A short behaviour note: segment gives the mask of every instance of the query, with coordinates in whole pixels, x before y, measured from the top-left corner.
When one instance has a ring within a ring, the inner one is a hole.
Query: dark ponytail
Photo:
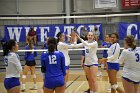
[[[51,37],[48,39],[48,52],[51,53],[55,51],[56,50],[57,42],[55,38]]]
[[[57,43],[58,43],[60,39],[58,38],[64,33],[60,32],[56,35],[57,39]]]
[[[136,47],[136,43],[133,36],[131,35],[127,36],[126,35],[125,41],[129,47],[133,48],[132,49],[133,51]]]
[[[10,40],[3,45],[3,56],[4,56],[8,55],[9,51],[13,48],[12,47],[16,45],[16,41],[13,39]]]

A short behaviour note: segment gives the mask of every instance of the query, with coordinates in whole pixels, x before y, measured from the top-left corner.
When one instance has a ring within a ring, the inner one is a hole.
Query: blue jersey
[[[103,42],[102,45],[103,47],[108,48],[111,46],[111,43],[107,42]],[[104,50],[103,53],[103,57],[106,58],[108,57],[107,50]]]
[[[48,49],[48,47],[47,43],[44,43],[43,48],[44,49]]]
[[[58,52],[60,51],[56,51],[54,52],[49,54],[48,52],[43,52],[41,56],[41,65],[43,68],[44,66],[46,70],[45,71],[45,78],[58,76],[62,75],[65,76],[66,74],[65,62],[65,58],[63,54],[64,53]]]
[[[24,55],[25,60],[30,61],[35,60],[35,57],[39,54],[35,51],[33,52],[25,52],[25,57]],[[29,45],[28,45],[24,48],[26,48],[26,50],[30,50]],[[34,51],[36,49],[34,46]]]

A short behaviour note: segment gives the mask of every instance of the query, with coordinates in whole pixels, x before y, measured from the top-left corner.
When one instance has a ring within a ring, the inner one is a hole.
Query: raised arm
[[[91,47],[96,47],[97,46],[97,42],[96,41],[91,43],[88,43],[81,38],[80,37],[78,34],[77,36],[83,44],[84,46]]]

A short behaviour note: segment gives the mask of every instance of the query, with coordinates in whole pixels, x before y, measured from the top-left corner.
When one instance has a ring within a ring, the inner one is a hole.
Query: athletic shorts
[[[55,88],[64,86],[65,83],[64,76],[60,75],[62,76],[53,77],[45,78],[44,84],[44,88],[45,87],[49,89],[55,89]]]
[[[66,70],[69,70],[69,66],[65,66]]]
[[[91,65],[85,65],[83,66],[89,67],[94,66],[98,66],[98,64],[93,64]]]
[[[140,84],[140,80],[139,82],[136,82],[125,77],[121,77],[128,82],[132,82],[134,84]]]
[[[11,78],[5,78],[4,83],[4,85],[7,90],[17,86],[20,86],[20,82],[19,78],[13,77]]]
[[[35,66],[36,64],[35,60],[29,61],[26,60],[26,61],[25,65],[30,66]]]
[[[113,63],[107,62],[108,68],[108,70],[114,70],[119,71],[119,63]]]

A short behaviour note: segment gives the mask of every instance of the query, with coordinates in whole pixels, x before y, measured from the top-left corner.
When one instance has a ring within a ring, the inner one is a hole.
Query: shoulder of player
[[[60,56],[63,56],[63,53],[59,51],[55,51],[54,53]]]

